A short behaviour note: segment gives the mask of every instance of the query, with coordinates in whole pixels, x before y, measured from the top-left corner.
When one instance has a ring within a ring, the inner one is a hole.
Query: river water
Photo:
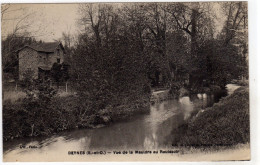
[[[218,101],[223,94],[197,94],[199,95],[188,96],[173,100],[164,101],[150,106],[150,113],[136,116],[135,118],[129,121],[115,123],[105,127],[96,129],[82,129],[71,131],[65,131],[49,137],[40,137],[17,139],[11,140],[13,141],[4,142],[4,153],[3,155],[4,161],[16,161],[15,159],[19,157],[19,160],[24,160],[28,161],[28,158],[35,158],[47,160],[44,158],[52,156],[56,157],[57,153],[61,155],[68,155],[68,151],[107,151],[136,149],[145,150],[167,148],[171,148],[171,140],[169,135],[172,134],[172,130],[185,122],[190,117],[193,112],[213,105],[213,103]],[[239,87],[230,83],[227,87],[227,93],[230,94]]]

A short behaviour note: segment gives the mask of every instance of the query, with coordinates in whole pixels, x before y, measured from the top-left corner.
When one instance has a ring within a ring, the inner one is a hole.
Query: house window
[[[60,49],[57,49],[57,55],[60,56]]]
[[[57,58],[57,63],[60,63],[60,58]]]

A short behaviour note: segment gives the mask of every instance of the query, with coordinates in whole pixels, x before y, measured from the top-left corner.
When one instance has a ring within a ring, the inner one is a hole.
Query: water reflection
[[[190,118],[191,114],[194,109],[193,101],[192,103],[190,97],[183,97],[179,99],[179,100],[183,114],[184,114],[184,120],[188,120],[186,119]]]

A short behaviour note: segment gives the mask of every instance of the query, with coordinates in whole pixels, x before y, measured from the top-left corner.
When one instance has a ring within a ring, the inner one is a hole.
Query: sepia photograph
[[[163,161],[187,161],[191,162],[210,161],[251,161],[250,138],[249,79],[248,9],[248,1],[219,1],[196,2],[135,2],[55,3],[1,3],[1,10],[2,110],[2,162],[60,162]]]

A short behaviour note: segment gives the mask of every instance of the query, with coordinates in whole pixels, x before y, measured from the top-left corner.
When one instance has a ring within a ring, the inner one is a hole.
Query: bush
[[[56,95],[56,90],[50,87],[49,81],[35,80],[25,78],[23,82],[21,82],[24,86],[23,90],[25,91],[26,97],[14,103],[8,102],[4,102],[3,111],[3,132],[5,140],[11,139],[15,137],[34,136],[43,135],[48,135],[54,132],[58,132],[62,130],[67,129],[74,127],[75,124],[71,124],[76,120],[73,117],[72,112],[62,108],[62,101],[58,101],[54,99]]]
[[[212,107],[208,108],[197,117],[190,121],[185,129],[185,133],[182,134],[181,138],[177,138],[173,139],[173,144],[177,145],[194,146],[211,146],[226,145],[228,146],[240,143],[246,143],[250,141],[249,124],[249,95],[248,88],[242,87],[237,90],[231,95],[223,99]]]
[[[134,97],[131,95],[122,97],[122,102],[119,104],[108,105],[103,109],[93,110],[86,100],[82,100],[77,96],[74,95],[66,97],[57,97],[55,90],[50,87],[47,82],[35,81],[25,89],[28,97],[15,102],[5,101],[3,108],[3,136],[4,140],[8,140],[19,137],[48,135],[62,131],[77,128],[93,128],[108,124],[113,121],[123,120],[132,116],[137,113],[142,113],[147,110],[149,110],[149,97],[141,95],[138,97]]]
[[[249,81],[247,80],[232,80],[231,82],[238,85],[243,86],[248,86],[249,85]]]

